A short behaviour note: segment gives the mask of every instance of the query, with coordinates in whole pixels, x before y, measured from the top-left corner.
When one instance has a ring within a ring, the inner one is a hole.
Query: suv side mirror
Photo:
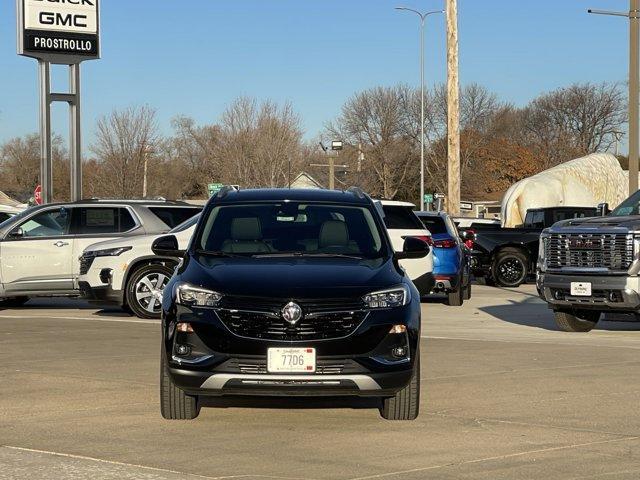
[[[608,215],[611,211],[608,203],[604,202],[597,205],[597,210],[598,216],[604,216]]]
[[[416,259],[425,258],[430,252],[430,247],[425,241],[415,237],[407,237],[404,242],[403,248],[403,252],[396,252],[395,255],[396,259],[400,260],[405,259]]]
[[[180,250],[177,239],[174,235],[168,235],[157,238],[152,245],[152,250],[155,255],[166,257],[170,257],[179,258],[184,256],[185,252],[184,250]]]
[[[24,232],[22,228],[20,226],[9,233],[8,238],[13,239],[20,239],[24,237]]]

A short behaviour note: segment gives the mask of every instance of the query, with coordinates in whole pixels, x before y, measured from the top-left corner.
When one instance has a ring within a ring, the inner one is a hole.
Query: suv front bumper
[[[306,396],[392,396],[408,385],[416,368],[420,337],[420,303],[417,297],[405,307],[377,311],[371,310],[360,325],[349,335],[341,338],[303,341],[280,341],[241,337],[231,332],[213,309],[191,309],[179,305],[173,313],[165,311],[163,317],[163,360],[167,365],[170,376],[177,387],[192,395],[218,396],[223,395],[251,395],[274,396],[283,395]],[[267,372],[267,352],[270,347],[316,348],[316,374],[291,374],[271,373]],[[176,323],[189,323],[193,329],[189,332],[178,331]],[[406,333],[391,333],[392,325],[406,325]],[[188,346],[189,353],[185,356],[178,355],[180,345]],[[394,356],[397,348],[404,349],[401,357]]]
[[[604,311],[636,311],[640,309],[640,277],[620,276],[593,276],[546,273],[539,273],[537,277],[537,287],[542,298],[548,303],[549,307],[555,310],[570,309],[590,309]],[[571,282],[591,283],[592,291],[592,296],[579,296],[571,295]]]

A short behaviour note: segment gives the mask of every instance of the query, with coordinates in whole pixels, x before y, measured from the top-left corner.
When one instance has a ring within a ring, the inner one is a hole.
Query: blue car
[[[423,224],[431,233],[434,263],[433,272],[435,279],[434,293],[445,293],[447,297],[446,304],[454,306],[461,306],[464,300],[471,299],[471,288],[469,258],[469,250],[459,236],[457,228],[449,215],[444,212],[415,212]]]

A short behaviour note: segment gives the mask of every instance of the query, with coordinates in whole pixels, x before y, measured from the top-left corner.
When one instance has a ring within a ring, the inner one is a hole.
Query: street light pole
[[[424,62],[424,39],[425,21],[427,16],[438,13],[444,13],[444,10],[431,11],[423,13],[413,9],[405,7],[395,7],[396,10],[407,11],[417,14],[420,18],[421,25],[420,28],[420,62],[421,84],[421,130],[420,138],[421,150],[420,173],[420,198],[418,204],[420,207],[420,211],[424,211],[424,175],[425,137],[424,131],[425,129],[425,85]]]
[[[589,9],[587,13],[628,17],[630,22],[629,49],[629,94],[628,96],[629,104],[629,196],[638,190],[638,183],[640,148],[640,114],[639,110],[640,94],[640,66],[639,62],[640,44],[640,0],[630,0],[630,7],[629,12],[618,12]]]

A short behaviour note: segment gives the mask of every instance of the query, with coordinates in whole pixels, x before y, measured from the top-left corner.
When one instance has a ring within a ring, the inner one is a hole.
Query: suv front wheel
[[[398,392],[395,396],[383,399],[382,407],[380,409],[380,414],[384,419],[391,420],[413,420],[417,418],[419,413],[420,393],[420,358],[418,353],[412,378],[409,384],[404,388]]]
[[[163,418],[171,420],[189,420],[194,419],[200,414],[200,407],[199,400],[197,396],[188,395],[176,386],[169,373],[163,346],[162,350],[160,372],[160,397],[161,413]]]

